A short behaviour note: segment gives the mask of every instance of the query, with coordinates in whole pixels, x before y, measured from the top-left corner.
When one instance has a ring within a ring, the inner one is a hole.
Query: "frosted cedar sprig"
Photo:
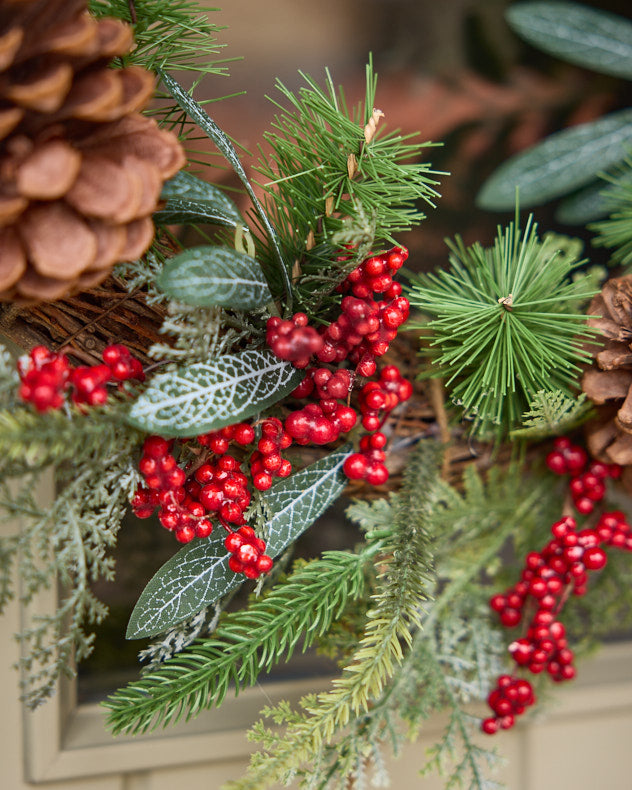
[[[539,240],[531,215],[523,232],[516,219],[505,229],[499,228],[493,247],[485,248],[478,243],[467,248],[460,237],[449,243],[451,269],[417,277],[410,294],[410,303],[432,318],[421,326],[424,335],[430,338],[428,354],[434,358],[433,374],[443,376],[455,403],[462,408],[465,417],[473,421],[472,432],[480,435],[493,434],[498,438],[520,422],[520,417],[537,391],[558,390],[568,395],[582,364],[591,355],[580,343],[594,333],[586,325],[587,317],[577,311],[577,305],[595,294],[581,282],[570,282],[568,276],[579,263],[575,257],[558,253],[555,239]]]

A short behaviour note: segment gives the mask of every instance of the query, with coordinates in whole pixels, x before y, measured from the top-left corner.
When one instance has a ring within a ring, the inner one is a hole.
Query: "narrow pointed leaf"
[[[483,186],[477,198],[478,205],[489,210],[514,210],[517,186],[521,209],[535,206],[566,194],[593,181],[599,173],[624,160],[632,144],[632,109],[626,109],[592,122],[572,127],[553,134],[541,143],[511,158],[497,169]]]
[[[154,221],[159,224],[194,223],[210,223],[233,227],[245,224],[236,206],[219,188],[200,179],[188,173],[182,171],[164,184],[161,197],[167,201],[166,206],[153,214]]]
[[[165,72],[158,69],[158,73],[164,84],[178,104],[187,114],[214,143],[233,168],[249,195],[265,229],[275,253],[279,266],[279,270],[283,279],[288,310],[292,304],[292,290],[288,272],[281,250],[277,234],[255,193],[232,143],[228,137],[213,120],[202,106],[187,93],[178,82]]]
[[[533,2],[521,3],[509,8],[506,13],[507,21],[514,31],[530,43],[546,52],[572,63],[603,73],[628,79],[632,79],[632,23],[623,17],[600,10],[569,2]]]
[[[243,576],[234,574],[228,567],[228,554],[223,543],[225,533],[217,526],[209,539],[195,541],[183,548],[162,566],[143,591],[132,613],[127,630],[127,639],[133,639],[156,635],[201,610],[243,583]],[[266,502],[272,515],[267,525],[268,542],[267,553],[273,557],[277,556],[321,515],[343,490],[346,480],[341,470],[349,450],[345,447],[275,485],[266,495]]]
[[[225,355],[207,363],[198,363],[154,376],[145,391],[133,404],[128,416],[129,423],[146,431],[168,437],[186,437],[208,432],[242,420],[276,403],[295,388],[303,377],[303,373],[266,350],[248,350],[234,355]]]
[[[584,225],[590,222],[606,217],[609,213],[609,203],[606,192],[607,186],[603,179],[599,179],[564,199],[560,204],[555,214],[555,220],[563,224],[576,225]]]
[[[227,247],[202,246],[190,249],[168,260],[156,281],[157,287],[176,300],[195,306],[211,306],[215,305],[247,311],[262,308],[273,299],[261,268],[256,260],[245,254]]]

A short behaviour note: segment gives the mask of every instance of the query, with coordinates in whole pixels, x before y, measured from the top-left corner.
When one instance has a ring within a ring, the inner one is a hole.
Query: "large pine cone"
[[[612,278],[605,283],[601,293],[592,300],[587,313],[593,316],[588,323],[599,331],[603,338],[603,347],[596,353],[593,367],[585,373],[582,383],[583,390],[599,408],[599,418],[588,426],[588,443],[591,454],[605,461],[618,463],[624,466],[632,465],[632,275],[619,278]]]
[[[95,285],[106,277],[114,263],[138,258],[150,245],[154,232],[151,216],[156,207],[163,181],[177,172],[184,164],[184,155],[176,138],[139,113],[153,93],[153,75],[139,67],[109,68],[108,63],[114,56],[126,54],[132,44],[131,28],[119,20],[108,18],[97,20],[87,14],[85,0],[0,0],[0,299],[22,301],[52,300]]]

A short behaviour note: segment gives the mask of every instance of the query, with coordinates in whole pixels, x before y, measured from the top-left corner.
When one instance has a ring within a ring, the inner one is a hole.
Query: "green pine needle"
[[[366,70],[366,98],[355,108],[348,108],[342,89],[336,89],[327,70],[324,88],[302,72],[305,85],[294,93],[279,81],[276,85],[282,96],[281,103],[273,102],[279,111],[265,138],[272,152],[261,156],[258,171],[262,174],[267,195],[266,209],[281,238],[286,258],[300,263],[302,277],[296,286],[298,301],[306,302],[314,293],[327,292],[346,274],[345,262],[332,264],[340,256],[340,234],[355,233],[362,243],[377,246],[396,243],[393,235],[408,230],[425,218],[419,204],[434,205],[437,173],[418,161],[428,143],[416,142],[396,131],[383,134],[384,120],[378,122],[376,134],[370,142],[365,141],[364,128],[371,118],[375,106],[376,78],[370,61]],[[346,263],[351,269],[357,264],[356,257]],[[265,259],[269,252],[263,249],[260,254]]]
[[[620,168],[618,173],[613,176],[603,176],[612,184],[603,193],[609,205],[610,215],[608,219],[593,224],[588,227],[599,235],[592,241],[595,246],[614,250],[609,263],[629,266],[632,262],[632,158],[627,158]]]
[[[410,294],[411,303],[433,318],[421,328],[432,335],[429,354],[436,357],[437,374],[445,377],[455,404],[462,407],[464,416],[473,422],[472,432],[480,435],[493,434],[498,438],[518,423],[530,400],[540,390],[559,390],[569,395],[581,365],[591,355],[580,343],[594,333],[586,326],[587,316],[576,312],[578,304],[595,294],[583,281],[571,282],[569,276],[579,262],[566,250],[560,255],[556,238],[539,240],[531,215],[523,231],[519,228],[517,219],[504,230],[499,228],[493,247],[484,249],[479,243],[467,248],[459,236],[454,243],[449,241],[451,269],[417,278]]]
[[[320,635],[327,631],[334,619],[339,616],[348,600],[362,596],[364,588],[364,569],[378,549],[374,545],[356,554],[348,552],[325,552],[322,558],[300,566],[286,581],[276,586],[264,597],[253,602],[248,609],[225,615],[211,639],[197,641],[155,670],[144,674],[142,678],[119,690],[103,704],[110,710],[109,722],[115,732],[144,732],[157,726],[166,726],[177,721],[183,716],[188,719],[202,709],[220,705],[231,683],[235,683],[236,690],[254,684],[258,676],[284,657],[288,659],[300,641],[305,650]]]
[[[112,16],[133,24],[135,45],[131,53],[124,58],[124,62],[134,63],[152,71],[158,70],[184,70],[225,75],[227,70],[221,65],[224,61],[217,58],[222,45],[217,44],[216,33],[224,28],[209,22],[208,13],[215,10],[196,0],[136,0],[132,3],[127,0],[90,0],[89,7],[92,14],[97,17]]]

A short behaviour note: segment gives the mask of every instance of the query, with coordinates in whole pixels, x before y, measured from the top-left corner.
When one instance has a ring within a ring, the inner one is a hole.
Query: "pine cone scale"
[[[10,228],[0,231],[0,289],[5,290],[11,288],[20,278],[26,270],[27,266],[26,256],[18,237],[14,230]]]
[[[138,67],[108,68],[110,58],[127,53],[133,42],[132,27],[117,19],[95,19],[87,13],[86,0],[0,0],[0,143],[0,271],[0,299],[52,300],[105,278],[113,264],[141,256],[151,244],[154,232],[151,217],[159,202],[163,181],[176,173],[186,161],[175,135],[159,129],[155,121],[139,114],[154,92],[155,75]]]
[[[36,200],[50,200],[62,197],[74,183],[81,168],[81,155],[63,140],[53,140],[38,147],[18,166],[16,174],[16,184],[18,191],[22,196]]]

